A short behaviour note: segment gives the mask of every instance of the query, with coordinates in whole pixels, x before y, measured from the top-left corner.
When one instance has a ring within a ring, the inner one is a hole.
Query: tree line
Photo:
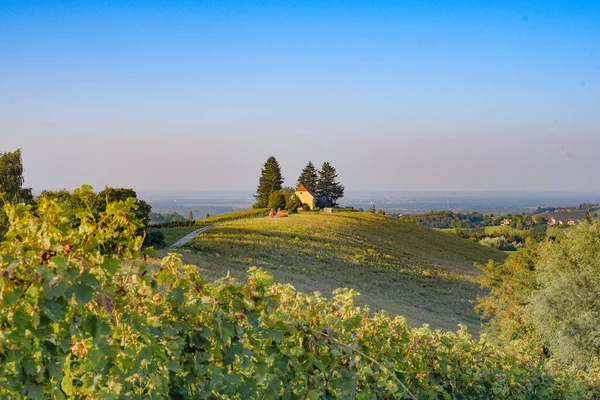
[[[15,204],[24,203],[36,208],[38,203],[42,198],[58,202],[62,207],[65,216],[70,220],[74,227],[78,227],[81,222],[81,212],[90,211],[95,217],[105,212],[108,202],[124,201],[130,198],[135,199],[135,214],[137,219],[142,225],[138,231],[139,235],[145,237],[144,246],[154,246],[158,247],[164,245],[164,237],[162,233],[148,230],[150,222],[151,206],[137,197],[137,193],[131,188],[107,188],[95,194],[90,186],[85,186],[72,192],[65,189],[56,191],[44,190],[35,198],[32,193],[32,189],[23,187],[24,181],[21,149],[12,152],[0,153],[0,240],[8,229],[8,222],[6,214],[2,209],[5,203]]]
[[[255,196],[256,202],[253,207],[256,208],[263,208],[286,209],[294,211],[303,206],[299,198],[294,195],[295,188],[287,187],[283,187],[284,179],[281,172],[281,168],[275,157],[271,156],[266,160],[261,172],[257,189]],[[338,176],[336,169],[326,160],[318,171],[310,160],[307,165],[302,170],[298,178],[296,187],[302,184],[315,193],[317,197],[317,207],[334,207],[338,206],[338,200],[344,196],[344,186],[337,180]]]

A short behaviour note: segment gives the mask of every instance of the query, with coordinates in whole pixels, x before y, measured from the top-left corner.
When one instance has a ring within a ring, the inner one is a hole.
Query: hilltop
[[[465,324],[476,333],[481,326],[473,308],[476,297],[483,293],[476,279],[480,272],[474,265],[492,259],[501,263],[505,258],[504,253],[460,238],[415,225],[368,213],[345,212],[332,214],[316,213],[305,213],[279,219],[263,218],[236,221],[217,226],[193,240],[185,249],[180,250],[186,263],[198,265],[207,279],[221,278],[227,271],[234,277],[245,278],[247,270],[254,265],[271,272],[278,281],[293,284],[296,288],[305,292],[319,291],[327,297],[338,287],[351,287],[361,294],[357,300],[360,305],[368,304],[372,310],[384,309],[395,315],[405,316],[412,325],[430,324],[434,327],[454,330],[459,322]]]

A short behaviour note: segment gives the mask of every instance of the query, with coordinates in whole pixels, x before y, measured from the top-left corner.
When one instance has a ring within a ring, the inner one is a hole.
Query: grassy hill
[[[335,288],[350,287],[361,293],[358,299],[359,304],[368,304],[373,309],[385,309],[392,314],[403,315],[414,325],[429,323],[434,327],[455,330],[458,323],[465,323],[474,333],[480,329],[479,319],[473,311],[474,301],[482,292],[477,282],[478,270],[473,263],[484,263],[491,259],[502,262],[505,257],[503,253],[454,236],[380,216],[366,213],[340,213],[334,214],[306,213],[279,219],[263,218],[237,221],[218,226],[196,238],[187,248],[181,250],[185,262],[200,266],[208,279],[220,278],[229,271],[232,276],[244,278],[249,267],[258,266],[272,273],[277,281],[290,283],[304,292],[319,291],[328,297]]]

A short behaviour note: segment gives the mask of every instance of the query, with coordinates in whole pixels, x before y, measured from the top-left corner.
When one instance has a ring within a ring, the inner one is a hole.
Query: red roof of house
[[[297,191],[305,191],[312,195],[315,198],[317,198],[317,195],[309,188],[303,184],[300,184],[296,190]]]

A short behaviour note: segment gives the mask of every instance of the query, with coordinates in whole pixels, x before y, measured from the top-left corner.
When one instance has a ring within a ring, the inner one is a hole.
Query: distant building
[[[316,203],[318,198],[316,194],[309,188],[303,184],[300,184],[296,190],[294,194],[299,197],[299,198],[303,204],[306,204],[312,209],[316,207]]]
[[[511,223],[512,225],[513,219],[511,218],[506,218],[502,220],[501,221],[501,226],[509,226]]]
[[[554,217],[550,217],[550,219],[548,221],[548,225],[551,226],[558,225],[562,225],[563,223],[562,221],[558,220]]]

